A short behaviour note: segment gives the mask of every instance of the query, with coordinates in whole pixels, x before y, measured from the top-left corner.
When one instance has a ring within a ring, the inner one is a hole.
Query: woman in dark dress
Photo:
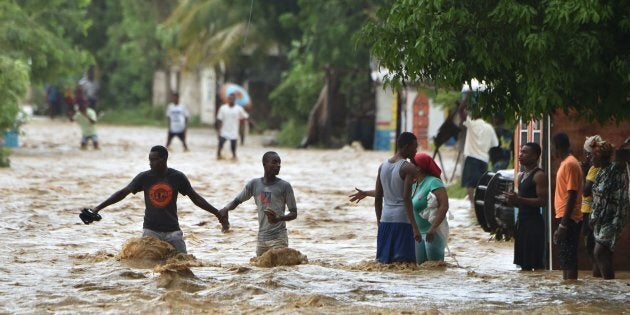
[[[546,175],[544,171],[538,167],[538,162],[541,152],[541,147],[536,143],[529,142],[521,147],[519,155],[519,161],[523,170],[518,177],[518,194],[511,192],[505,193],[505,197],[510,204],[519,208],[517,226],[514,249],[514,263],[520,266],[523,271],[544,268],[545,241],[544,222],[540,207],[544,206],[547,196],[547,184]]]

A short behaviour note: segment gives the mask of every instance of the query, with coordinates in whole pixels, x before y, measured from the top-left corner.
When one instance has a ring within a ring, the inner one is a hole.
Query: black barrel
[[[514,208],[510,206],[502,199],[502,193],[513,190],[513,173],[512,169],[496,173],[492,172],[486,172],[479,181],[475,190],[474,198],[475,212],[478,222],[484,231],[494,234],[499,238],[505,237],[509,238],[514,235],[515,227],[515,223]]]

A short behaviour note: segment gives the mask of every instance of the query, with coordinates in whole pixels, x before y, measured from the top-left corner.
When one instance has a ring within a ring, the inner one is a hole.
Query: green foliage
[[[85,10],[90,1],[86,0],[69,1],[59,0],[27,0],[22,1],[0,1],[0,54],[12,59],[18,59],[28,64],[31,79],[35,83],[40,83],[52,81],[74,74],[91,61],[91,57],[88,52],[75,45],[73,40],[84,36],[90,22],[86,17]]]
[[[199,115],[196,115],[189,117],[188,126],[190,128],[197,128],[202,127],[205,125],[201,123],[201,118]]]
[[[482,1],[459,1],[437,0],[412,1],[398,0],[378,12],[380,18],[365,27],[363,36],[382,65],[394,72],[389,83],[398,87],[403,81],[429,83],[440,88],[460,89],[462,83],[473,78],[489,83],[492,88],[480,94],[478,111],[489,116],[494,113],[504,113],[507,118],[517,112],[523,117],[539,117],[558,109],[565,110],[574,106],[585,119],[596,119],[603,122],[611,118],[617,121],[630,118],[630,7],[629,1],[555,0],[523,1],[504,0]]]
[[[468,198],[467,197],[467,190],[465,187],[461,187],[461,185],[459,181],[454,181],[450,183],[446,186],[446,188],[447,194],[449,198],[460,199]]]
[[[366,100],[372,96],[369,78],[369,48],[364,42],[356,40],[358,32],[367,19],[373,18],[374,9],[383,0],[347,0],[343,1],[273,0],[227,2],[219,0],[182,0],[166,23],[161,27],[162,42],[172,50],[169,54],[173,59],[183,55],[188,67],[201,65],[217,65],[223,61],[228,68],[242,60],[242,52],[247,51],[248,62],[257,63],[271,51],[278,51],[281,56],[287,56],[290,64],[289,69],[282,74],[282,81],[270,96],[273,106],[273,113],[295,124],[305,124],[311,109],[315,104],[325,81],[327,71],[333,84],[332,95],[338,108],[356,108],[371,104]]]
[[[216,65],[223,61],[228,64],[238,62],[243,49],[250,51],[253,57],[266,55],[270,48],[277,48],[281,51],[285,51],[289,44],[290,40],[296,36],[295,30],[283,27],[281,16],[291,12],[297,12],[297,0],[285,0],[235,1],[229,2],[222,0],[182,0],[162,28],[163,40],[166,46],[173,49],[170,55],[174,58],[179,58],[181,53],[185,58],[186,64],[190,67],[194,67],[200,64],[209,65]]]
[[[459,91],[443,89],[427,88],[420,88],[428,97],[433,98],[435,103],[443,108],[448,109],[455,109],[455,102],[461,98],[461,92]]]
[[[19,118],[19,101],[23,98],[31,79],[35,83],[41,83],[58,78],[67,76],[80,68],[90,60],[90,54],[73,44],[71,37],[79,37],[84,33],[89,23],[85,18],[85,9],[90,0],[79,0],[70,2],[61,0],[40,0],[16,1],[0,1],[0,136],[8,129],[17,129],[22,122]],[[0,166],[9,166],[9,150],[0,147]]]
[[[139,105],[126,108],[121,108],[110,110],[104,110],[99,118],[99,123],[116,125],[139,126],[146,126],[167,127],[167,120],[165,114],[165,110],[164,106],[156,106],[146,103],[144,103]],[[199,116],[190,116],[188,123],[188,127],[191,128],[203,127]]]
[[[83,34],[89,23],[85,18],[85,9],[89,1],[84,0],[69,2],[60,0],[46,1],[40,0],[30,1],[0,1],[0,88],[0,131],[10,128],[14,128],[19,109],[18,103],[25,94],[30,78],[35,83],[40,83],[66,76],[79,69],[90,60],[89,54],[74,45],[67,37],[77,37]]]
[[[283,127],[278,136],[278,143],[280,146],[291,147],[298,147],[306,131],[306,125],[301,122],[293,120],[289,120]]]
[[[292,62],[292,67],[283,79],[280,85],[271,93],[270,98],[273,104],[273,114],[279,115],[305,123],[312,108],[324,83],[322,73],[313,67],[313,59],[311,55],[303,59],[294,51],[288,56]]]
[[[10,161],[9,157],[11,153],[11,150],[8,149],[1,146],[0,147],[0,167],[9,167],[10,165]]]
[[[28,67],[22,60],[15,60],[0,54],[0,88],[0,115],[0,134],[1,136],[7,129],[14,129],[19,111],[19,100],[24,96],[29,82],[28,71]]]
[[[108,108],[115,108],[137,106],[151,101],[153,74],[164,62],[166,53],[162,45],[161,39],[157,26],[165,20],[172,11],[175,2],[167,0],[140,0],[134,1],[112,0],[94,0],[89,9],[90,17],[94,20],[94,24],[88,31],[88,40],[85,45],[96,57],[97,66],[99,70],[101,87],[100,92],[101,104]]]
[[[166,127],[166,122],[165,111],[163,107],[153,106],[147,103],[146,103],[135,106],[110,110],[105,110],[99,119],[99,123],[104,123],[120,125],[160,126]]]
[[[346,108],[356,108],[366,105],[366,98],[371,97],[369,75],[369,47],[363,42],[355,40],[363,24],[369,19],[372,8],[382,1],[370,0],[328,1],[316,1],[300,0],[298,12],[288,12],[281,15],[280,20],[283,27],[287,29],[299,29],[301,33],[300,37],[294,37],[289,53],[290,69],[284,74],[282,83],[271,94],[275,114],[281,112],[283,116],[304,124],[311,109],[314,105],[325,82],[326,71],[330,71],[332,80],[340,87],[331,95]]]

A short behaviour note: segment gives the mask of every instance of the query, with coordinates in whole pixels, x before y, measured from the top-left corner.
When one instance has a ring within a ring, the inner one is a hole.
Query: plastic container
[[[17,131],[13,130],[9,130],[4,133],[3,138],[3,146],[12,148],[16,148],[19,147],[19,136]]]

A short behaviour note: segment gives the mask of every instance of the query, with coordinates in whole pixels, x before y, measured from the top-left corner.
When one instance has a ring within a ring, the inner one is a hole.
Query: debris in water
[[[250,264],[260,267],[289,266],[294,265],[304,264],[308,263],[307,256],[298,251],[294,249],[288,248],[276,248],[269,250],[262,255],[257,257],[250,258]]]

